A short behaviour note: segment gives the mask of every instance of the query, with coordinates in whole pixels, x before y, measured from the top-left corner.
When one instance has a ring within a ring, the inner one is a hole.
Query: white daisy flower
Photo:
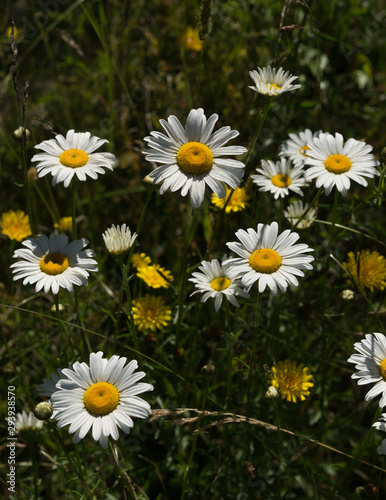
[[[105,174],[104,168],[112,170],[116,156],[110,153],[94,153],[100,146],[109,142],[105,139],[101,139],[96,136],[91,136],[90,132],[81,133],[77,133],[70,129],[66,134],[66,138],[59,134],[54,139],[46,140],[34,147],[45,152],[33,155],[32,162],[38,162],[36,167],[39,178],[49,173],[53,175],[52,186],[63,181],[64,187],[68,187],[75,174],[80,181],[85,181],[87,176],[97,180],[98,174]]]
[[[289,135],[290,139],[288,139],[281,145],[279,155],[291,159],[295,165],[299,164],[304,165],[305,160],[307,156],[306,152],[310,148],[306,145],[323,132],[320,130],[314,133],[309,129],[307,129],[297,134],[291,133]]]
[[[96,266],[97,262],[91,258],[95,255],[92,249],[83,249],[89,242],[85,238],[68,243],[68,235],[51,233],[49,240],[45,235],[39,235],[35,238],[28,238],[22,242],[23,248],[15,251],[13,257],[23,259],[10,266],[14,275],[14,280],[24,278],[23,284],[35,284],[35,291],[38,292],[43,289],[46,294],[51,289],[54,294],[58,293],[60,287],[73,291],[73,285],[88,285],[89,271],[94,272],[98,270]]]
[[[62,369],[63,376],[56,384],[56,389],[51,396],[52,405],[55,412],[54,417],[59,428],[70,424],[69,433],[74,433],[73,442],[77,443],[84,438],[92,427],[92,438],[100,442],[101,446],[106,450],[110,434],[115,441],[119,438],[119,427],[125,434],[129,433],[134,424],[131,417],[146,418],[151,414],[150,404],[138,397],[140,393],[153,390],[153,385],[146,383],[137,383],[145,376],[145,372],[134,373],[138,366],[137,361],[133,360],[126,365],[127,357],[113,356],[109,359],[103,357],[103,352],[90,353],[89,364],[76,362],[71,368]]]
[[[228,127],[223,127],[213,133],[214,126],[218,119],[218,114],[213,114],[207,119],[202,108],[190,110],[185,127],[185,129],[174,115],[169,116],[168,120],[159,120],[168,135],[155,131],[151,132],[149,136],[144,139],[151,149],[145,150],[146,160],[162,164],[149,174],[156,184],[163,181],[160,190],[161,195],[169,189],[173,192],[181,189],[181,195],[185,196],[189,191],[193,208],[199,207],[204,199],[206,184],[220,198],[225,197],[226,193],[223,182],[233,188],[238,186],[243,175],[245,166],[242,162],[224,157],[244,154],[248,150],[241,146],[224,146],[229,140],[238,136],[239,132]]]
[[[366,402],[381,394],[381,398],[379,402],[380,407],[386,406],[386,337],[380,333],[367,334],[362,341],[354,344],[355,349],[360,354],[353,354],[347,361],[356,364],[355,368],[360,371],[352,375],[352,379],[358,379],[358,385],[375,384],[367,393],[365,397]]]
[[[380,173],[374,168],[380,164],[375,160],[374,155],[369,153],[373,150],[371,146],[351,138],[344,144],[342,135],[338,133],[334,136],[327,133],[323,133],[306,145],[309,147],[305,164],[312,166],[306,170],[305,174],[308,181],[316,178],[316,188],[323,186],[327,195],[329,194],[334,186],[341,192],[343,196],[347,196],[347,191],[350,187],[350,180],[354,181],[366,187],[368,182],[362,177],[368,177],[372,178]]]
[[[284,215],[290,223],[298,229],[302,229],[307,228],[312,224],[314,219],[316,218],[317,210],[316,208],[310,208],[307,202],[303,207],[303,202],[300,200],[294,202],[284,211]]]
[[[129,227],[124,224],[121,227],[113,225],[102,234],[106,247],[109,252],[115,256],[121,255],[127,252],[132,246],[134,242],[137,237],[136,233],[131,234]]]
[[[295,90],[301,87],[300,83],[295,85],[291,83],[299,77],[297,76],[290,75],[289,71],[284,72],[283,68],[281,67],[277,70],[268,66],[268,67],[251,71],[249,73],[255,84],[255,86],[250,86],[248,87],[263,95],[274,97],[281,95],[282,93]]]
[[[382,413],[378,421],[372,425],[376,428],[376,429],[381,431],[386,432],[386,413]],[[381,455],[386,455],[386,439],[384,439],[381,444],[381,445],[377,450],[378,454]]]
[[[272,193],[275,199],[287,196],[292,192],[297,194],[303,196],[301,188],[307,186],[307,183],[304,176],[304,170],[302,165],[298,165],[292,168],[291,160],[283,158],[277,162],[262,160],[262,168],[256,168],[257,174],[251,176],[253,183],[259,186],[259,191]]]
[[[226,245],[240,257],[226,260],[224,264],[231,264],[226,273],[229,278],[241,278],[241,283],[248,292],[257,280],[260,294],[268,286],[275,296],[280,291],[285,292],[288,286],[293,288],[299,285],[296,276],[304,276],[303,269],[312,269],[311,263],[315,257],[303,254],[314,251],[305,244],[293,244],[300,238],[297,233],[286,230],[278,236],[278,224],[274,222],[270,225],[258,224],[257,231],[251,228],[237,231],[236,236],[241,242],[231,242]]]
[[[192,274],[193,278],[188,279],[193,282],[198,290],[194,291],[190,296],[192,296],[197,293],[204,293],[201,299],[201,302],[205,302],[208,298],[213,298],[215,301],[214,305],[216,312],[220,309],[224,295],[233,306],[240,307],[236,299],[236,295],[246,298],[249,298],[249,294],[242,288],[240,281],[236,278],[229,279],[226,275],[226,271],[229,266],[221,263],[216,259],[214,259],[210,262],[203,260],[199,268],[202,272],[193,272]]]
[[[37,419],[32,411],[27,413],[24,409],[21,413],[17,413],[15,422],[16,432],[26,431],[31,430],[40,430],[43,426],[43,421]]]

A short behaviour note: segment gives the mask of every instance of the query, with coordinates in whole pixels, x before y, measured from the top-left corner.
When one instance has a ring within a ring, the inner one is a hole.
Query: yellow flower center
[[[59,253],[49,253],[43,257],[40,261],[40,267],[43,272],[50,275],[57,275],[63,273],[67,269],[69,265],[69,261],[67,257]]]
[[[270,274],[276,272],[280,268],[282,260],[279,254],[275,251],[271,249],[259,249],[252,253],[249,259],[249,265],[256,271],[261,273]]]
[[[65,151],[61,154],[59,159],[62,165],[71,168],[76,168],[84,166],[89,161],[89,157],[84,151],[77,149],[70,149]]]
[[[185,172],[189,174],[199,175],[207,172],[211,169],[213,162],[213,155],[209,147],[199,142],[189,142],[180,147],[177,156],[177,162],[180,168]]]
[[[307,156],[306,152],[305,154],[304,151],[309,150],[311,149],[306,145],[302,147],[301,147],[299,151],[303,156]]]
[[[112,412],[119,404],[119,393],[115,386],[106,382],[97,382],[89,387],[85,392],[83,399],[84,404],[86,408],[90,413],[103,416]]]
[[[275,84],[268,84],[270,85],[269,89],[272,90],[280,90],[282,87]]]
[[[272,183],[276,186],[281,188],[285,187],[288,187],[292,182],[290,178],[290,177],[285,174],[278,174],[271,178]]]
[[[325,168],[330,172],[336,174],[340,174],[348,171],[351,167],[351,163],[350,159],[343,155],[339,154],[335,154],[328,157],[325,161]]]
[[[229,279],[225,276],[220,276],[222,277],[218,277],[212,280],[211,284],[210,284],[212,289],[214,289],[216,291],[220,291],[224,290],[229,287],[230,283],[231,285],[231,280]]]
[[[383,379],[386,381],[386,357],[380,364],[380,373]]]

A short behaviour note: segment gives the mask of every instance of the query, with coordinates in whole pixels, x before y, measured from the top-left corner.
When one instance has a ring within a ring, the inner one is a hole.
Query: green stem
[[[180,336],[183,316],[183,307],[185,296],[185,292],[187,277],[187,256],[189,244],[189,235],[192,217],[192,206],[189,200],[185,221],[184,247],[183,251],[182,260],[181,276],[179,293],[178,312],[176,330],[176,348],[180,340]]]
[[[73,240],[76,240],[77,238],[76,216],[76,204],[77,200],[76,183],[76,177],[74,174],[72,181],[72,222],[73,236]]]
[[[251,145],[249,149],[247,157],[245,161],[246,172],[247,172],[247,165],[249,161],[261,131],[271,105],[271,100],[268,99],[264,107],[263,111],[261,115],[260,121]],[[248,177],[247,176],[245,172],[245,177]]]
[[[335,496],[335,493],[339,491],[340,488],[344,483],[354,468],[360,460],[362,455],[368,444],[375,430],[375,428],[371,426],[367,434],[358,451],[347,468],[346,468],[344,473],[342,477],[339,481],[335,486],[332,492],[327,499],[328,500]],[[383,408],[378,407],[373,420],[372,424],[374,424],[379,418],[382,412]]]
[[[258,329],[260,320],[262,297],[262,293],[258,293],[256,304],[255,319],[253,326],[253,337],[252,342],[251,357],[249,367],[248,377],[247,392],[247,416],[250,416],[252,403],[251,398],[251,393],[253,377],[253,373],[254,369],[256,353],[258,337]]]
[[[142,358],[135,327],[134,323],[132,307],[132,303],[129,283],[127,274],[127,270],[126,266],[123,262],[123,257],[119,255],[118,260],[121,270],[123,281],[123,285],[125,289],[128,306],[129,314],[128,319],[130,331],[131,332],[135,348],[138,355],[139,361],[142,361]]]
[[[39,197],[43,203],[48,213],[50,214],[53,221],[54,224],[57,220],[57,218],[54,212],[51,208],[51,206],[46,199],[43,194],[40,188],[39,187],[37,182],[33,182],[32,185],[35,189],[37,192]]]
[[[62,331],[67,338],[70,346],[71,346],[72,352],[74,355],[74,348],[72,344],[71,339],[69,335],[66,327],[64,323],[61,318],[59,300],[59,293],[55,294],[53,294],[55,306],[56,317],[59,324],[59,326]],[[66,349],[63,349],[63,354],[66,365],[70,364],[69,363],[68,357]]]
[[[231,397],[232,374],[233,360],[233,336],[232,332],[230,312],[229,307],[229,303],[227,299],[225,299],[226,318],[227,326],[227,335],[226,339],[227,351],[227,390],[225,404],[225,409],[228,409]]]
[[[137,496],[134,489],[131,479],[127,473],[120,464],[119,457],[116,446],[109,442],[109,452],[115,469],[118,475],[123,481],[124,487],[127,491],[130,499],[133,500],[137,500]]]

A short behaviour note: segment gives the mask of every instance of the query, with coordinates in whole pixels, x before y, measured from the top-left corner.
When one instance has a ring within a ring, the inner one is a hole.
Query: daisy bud
[[[349,289],[348,289],[341,291],[340,297],[344,300],[349,301],[354,299],[355,297],[355,295],[353,291]]]
[[[49,420],[51,417],[53,413],[53,409],[51,404],[47,400],[46,402],[42,402],[37,405],[34,410],[34,414],[37,419],[40,420]]]
[[[13,132],[15,139],[22,139],[25,131],[26,136],[28,139],[30,135],[30,131],[29,130],[24,128],[24,127],[21,126]]]
[[[381,154],[382,160],[386,162],[386,145],[382,150]]]
[[[279,396],[279,392],[278,391],[274,386],[270,386],[266,392],[265,394],[265,398],[268,399],[274,399],[278,397]]]

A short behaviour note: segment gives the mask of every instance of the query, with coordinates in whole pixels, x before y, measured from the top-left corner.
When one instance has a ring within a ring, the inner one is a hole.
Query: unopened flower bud
[[[35,417],[40,420],[46,420],[50,419],[53,413],[53,409],[51,404],[47,401],[39,403],[36,407],[35,406],[34,413]]]
[[[24,130],[27,138],[30,136],[30,132],[28,129],[23,129],[25,128],[21,126],[13,132],[15,139],[22,139],[24,134],[23,135]]]
[[[340,295],[343,300],[349,301],[354,299],[355,295],[353,291],[349,289],[345,289],[347,290],[343,290]]]
[[[265,398],[268,399],[273,399],[278,397],[279,396],[279,392],[274,386],[270,386],[266,392],[265,394]]]
[[[382,150],[381,152],[381,156],[383,161],[386,162],[386,145]]]

